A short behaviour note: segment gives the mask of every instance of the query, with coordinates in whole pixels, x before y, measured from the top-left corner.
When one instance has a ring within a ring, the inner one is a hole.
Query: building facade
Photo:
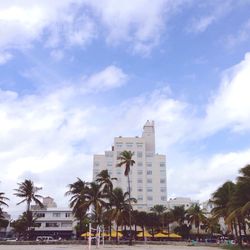
[[[33,215],[36,219],[35,222],[37,227],[34,227],[33,236],[35,238],[39,236],[51,236],[55,239],[61,238],[64,239],[68,239],[72,238],[75,234],[75,230],[76,222],[71,210],[67,208],[57,208],[57,205],[51,197],[44,197],[43,202],[44,208],[40,208],[37,206],[32,206],[32,211]]]
[[[184,197],[177,197],[175,198],[170,198],[168,202],[167,203],[167,208],[170,209],[174,209],[174,207],[178,207],[183,206],[185,210],[186,210],[195,205],[199,205],[199,201],[195,201],[190,199],[192,198]]]
[[[133,160],[136,162],[132,167],[130,172],[131,192],[131,197],[137,198],[137,202],[134,206],[135,209],[147,211],[156,204],[160,204],[166,206],[167,196],[166,160],[166,155],[155,154],[155,132],[154,121],[147,121],[143,128],[143,132],[141,137],[124,137],[120,136],[114,138],[114,144],[111,151],[105,151],[105,155],[94,155],[93,170],[93,180],[95,180],[98,173],[102,170],[107,169],[112,177],[116,177],[118,181],[114,181],[114,187],[121,187],[125,193],[128,189],[127,177],[124,174],[124,167],[117,167],[118,160],[117,159],[122,151],[126,150],[134,152]]]

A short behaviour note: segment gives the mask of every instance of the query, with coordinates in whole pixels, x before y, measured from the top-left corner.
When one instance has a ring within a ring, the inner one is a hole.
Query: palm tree
[[[28,233],[30,229],[30,228],[33,224],[33,218],[31,210],[30,212],[30,208],[32,201],[36,202],[34,203],[40,206],[38,207],[43,207],[43,203],[38,199],[43,197],[42,196],[37,194],[36,193],[43,188],[40,188],[36,187],[32,181],[26,179],[24,182],[20,183],[18,183],[19,188],[17,189],[13,189],[17,192],[13,194],[17,196],[18,197],[23,198],[17,205],[21,204],[21,203],[25,202],[27,203],[27,207],[25,215],[27,217],[25,217],[27,221],[27,227]],[[29,238],[29,232],[27,235]]]
[[[159,205],[159,204],[154,206],[149,210],[157,214],[158,217],[159,215],[159,218],[163,228],[164,228],[164,221],[163,214],[166,210],[167,208],[163,205]]]
[[[27,207],[26,212],[28,213],[30,210],[31,202],[34,201],[35,203],[41,207],[43,207],[43,203],[38,199],[43,197],[40,195],[36,194],[38,191],[42,189],[35,186],[34,185],[34,184],[31,180],[27,180],[27,178],[24,182],[20,183],[18,183],[19,188],[17,189],[13,189],[17,192],[13,194],[17,196],[18,197],[23,198],[23,200],[16,204],[18,205],[24,202],[26,202],[27,203]]]
[[[185,206],[175,206],[172,210],[171,208],[171,212],[173,216],[175,222],[176,221],[179,225],[180,226],[182,226],[183,222],[184,223],[186,216],[186,211],[184,207]]]
[[[214,206],[214,208],[212,210],[213,217],[218,218],[222,217],[224,220],[225,221],[229,214],[230,214],[232,198],[235,191],[236,186],[233,182],[229,181],[227,181],[214,192],[210,201]],[[237,236],[237,228],[235,222],[236,221],[231,221],[230,225],[229,225],[232,231],[233,231],[233,227],[235,229],[235,233]]]
[[[8,206],[8,204],[4,201],[10,200],[8,198],[4,196],[6,194],[2,192],[0,192],[0,207],[4,205],[4,206]]]
[[[172,211],[170,210],[171,211],[164,212],[163,215],[164,220],[166,223],[167,233],[169,234],[170,232],[170,227],[169,229],[170,222],[171,224],[174,220],[174,216]]]
[[[108,194],[103,192],[102,185],[95,182],[91,182],[88,186],[85,191],[84,197],[85,201],[81,204],[80,208],[84,210],[82,211],[88,211],[86,210],[91,209],[94,216],[94,222],[98,225],[102,224],[101,223],[102,216],[103,210],[104,209],[109,207],[108,198],[111,196]]]
[[[192,224],[190,225],[194,224],[197,229],[197,235],[199,238],[199,231],[200,225],[202,222],[205,223],[207,218],[206,219],[205,213],[198,204],[196,204],[192,206],[187,210],[187,214],[188,222]]]
[[[85,195],[88,188],[87,183],[79,178],[77,178],[77,181],[73,183],[68,185],[69,189],[65,194],[67,196],[71,196],[70,200],[70,207],[73,209],[73,213],[75,216],[79,221],[79,230],[78,234],[82,233],[84,221],[86,218],[86,213],[87,211],[82,208],[82,204],[86,201],[86,195]]]
[[[136,202],[136,199],[134,198],[130,198],[128,192],[123,193],[122,189],[120,188],[116,188],[113,190],[113,194],[110,198],[110,203],[112,207],[111,211],[110,209],[111,217],[114,221],[115,220],[117,228],[116,229],[117,234],[116,237],[117,242],[118,240],[118,228],[119,224],[123,224],[124,220],[131,209],[131,202]]]
[[[118,156],[118,160],[120,160],[120,163],[117,164],[117,167],[125,166],[125,168],[124,175],[127,176],[128,180],[128,186],[129,202],[130,208],[131,206],[131,195],[130,180],[129,176],[131,167],[132,166],[136,163],[135,162],[132,158],[134,154],[133,152],[124,150],[126,151],[121,152],[119,158]],[[129,227],[130,231],[129,240],[129,245],[132,245],[132,237],[131,220],[131,209],[129,209]]]
[[[113,182],[111,181],[116,180],[118,179],[116,178],[111,178],[109,174],[107,169],[106,169],[104,170],[103,170],[97,175],[96,182],[102,184],[100,185],[104,187],[103,188],[104,192],[111,193],[113,189]]]
[[[137,214],[136,220],[138,225],[142,228],[143,236],[143,240],[145,237],[145,229],[147,214],[145,211],[139,211]]]

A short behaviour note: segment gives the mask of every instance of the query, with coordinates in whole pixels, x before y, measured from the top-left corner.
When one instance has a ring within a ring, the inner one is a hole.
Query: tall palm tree
[[[170,222],[171,224],[174,220],[174,216],[172,210],[165,212],[163,214],[164,221],[166,222],[167,233],[169,234],[170,232],[170,227],[169,229],[170,225]]]
[[[86,189],[84,196],[85,197],[85,201],[81,204],[80,208],[81,208],[85,211],[89,210],[89,208],[94,216],[94,220],[95,224],[100,225],[101,223],[102,216],[103,210],[104,209],[109,207],[108,199],[110,196],[110,195],[104,192],[103,193],[102,185],[95,182],[91,182]]]
[[[143,240],[145,237],[145,228],[146,224],[147,214],[145,211],[139,211],[137,214],[136,220],[138,225],[142,228],[143,236]]]
[[[118,179],[114,177],[112,179],[111,176],[109,174],[107,169],[106,169],[104,170],[103,170],[97,175],[96,182],[102,184],[100,185],[104,187],[103,188],[104,192],[111,193],[113,189],[113,182],[111,181],[116,180]]]
[[[128,186],[129,202],[130,208],[131,206],[131,195],[130,178],[129,176],[131,167],[132,166],[136,163],[135,162],[132,158],[134,154],[133,152],[124,150],[126,151],[121,152],[120,155],[119,157],[118,155],[118,160],[120,160],[120,163],[117,164],[117,167],[125,166],[125,168],[124,175],[127,176],[128,180]],[[132,245],[132,237],[131,220],[131,209],[129,209],[129,228],[130,232],[129,239],[129,245]]]
[[[214,207],[211,212],[212,212],[213,217],[218,218],[223,218],[225,222],[226,220],[226,219],[231,212],[231,204],[233,195],[235,191],[236,185],[231,181],[227,181],[214,192],[210,201],[213,205]],[[235,231],[236,236],[237,234],[237,228],[235,222],[234,223],[233,219],[229,225],[229,229],[230,227],[233,232],[233,228]]]
[[[164,228],[164,221],[163,214],[166,210],[167,209],[164,205],[160,205],[158,204],[154,206],[149,210],[157,214],[158,217],[159,215],[159,218],[163,228]]]
[[[41,207],[43,207],[43,203],[38,199],[43,197],[42,196],[37,194],[36,193],[43,188],[37,187],[35,186],[33,182],[34,181],[28,180],[26,179],[24,182],[20,183],[18,183],[19,188],[17,189],[13,189],[17,192],[13,194],[17,196],[18,197],[23,198],[17,205],[21,204],[21,203],[25,202],[27,203],[27,207],[26,212],[28,213],[30,210],[31,202],[33,201],[38,205]]]
[[[131,209],[131,202],[136,202],[136,199],[134,198],[129,198],[129,193],[127,192],[123,193],[122,189],[120,188],[116,188],[113,190],[113,194],[110,198],[110,203],[112,207],[111,211],[110,209],[111,217],[114,221],[115,220],[117,228],[116,229],[117,234],[116,237],[117,242],[118,240],[118,227],[120,223],[123,224],[124,219]]]
[[[86,219],[86,215],[87,211],[82,208],[82,204],[86,201],[86,195],[85,195],[88,188],[88,184],[84,181],[83,181],[79,178],[77,178],[77,181],[73,183],[68,185],[69,189],[65,194],[67,196],[71,196],[70,200],[70,206],[73,210],[72,211],[75,216],[79,221],[79,236],[82,232],[84,226],[83,224],[85,219]]]
[[[175,221],[180,225],[178,226],[182,226],[185,220],[186,216],[186,211],[184,207],[185,206],[175,206],[172,210],[171,208],[171,212],[173,216],[174,220]]]
[[[199,238],[199,231],[200,225],[201,223],[205,223],[207,218],[206,217],[205,213],[198,204],[196,204],[192,206],[187,210],[187,218],[189,223],[194,224],[197,229],[197,235]]]
[[[10,200],[8,198],[4,196],[6,194],[2,192],[0,192],[0,207],[3,206],[8,206],[8,204],[4,201]]]

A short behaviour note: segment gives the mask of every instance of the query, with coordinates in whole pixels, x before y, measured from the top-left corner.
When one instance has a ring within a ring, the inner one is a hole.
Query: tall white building
[[[127,177],[124,176],[124,168],[115,166],[120,162],[117,159],[122,151],[126,150],[134,152],[133,160],[135,161],[135,165],[131,169],[130,175],[131,187],[131,197],[137,198],[137,204],[133,206],[136,209],[145,211],[157,204],[161,204],[166,206],[167,196],[166,160],[166,155],[155,154],[155,132],[154,121],[147,121],[143,128],[143,132],[141,137],[124,137],[120,136],[114,138],[114,144],[111,151],[105,151],[105,155],[94,155],[93,172],[93,179],[95,180],[97,174],[102,170],[107,169],[112,177],[116,177],[118,181],[114,181],[114,187],[121,187],[125,193],[128,189]]]

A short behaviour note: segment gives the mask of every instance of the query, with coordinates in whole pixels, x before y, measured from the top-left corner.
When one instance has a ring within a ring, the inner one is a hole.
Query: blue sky
[[[203,201],[209,198],[210,194],[227,179],[234,180],[239,169],[250,162],[250,14],[250,1],[213,0],[209,1],[181,0],[141,0],[127,1],[105,0],[58,0],[52,1],[14,0],[0,3],[0,153],[1,179],[0,188],[11,198],[9,211],[15,214],[21,209],[14,206],[17,200],[12,194],[17,182],[21,182],[26,178],[32,178],[37,185],[43,187],[42,194],[53,196],[60,206],[65,206],[67,201],[63,195],[66,190],[66,185],[75,181],[76,177],[91,180],[93,154],[109,149],[112,144],[114,136],[131,136],[140,135],[146,119],[155,120],[157,151],[167,156],[168,178],[168,197],[186,196]]]

